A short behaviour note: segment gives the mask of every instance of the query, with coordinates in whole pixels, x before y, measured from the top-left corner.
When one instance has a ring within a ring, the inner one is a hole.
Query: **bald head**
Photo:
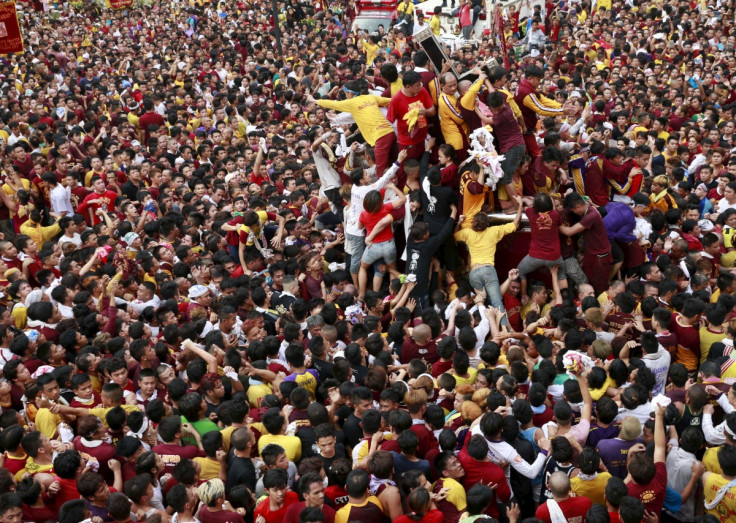
[[[468,90],[471,86],[472,84],[473,83],[468,80],[462,80],[458,85],[458,90],[461,95],[464,95]]]
[[[581,300],[589,296],[595,296],[595,291],[593,286],[588,284],[581,284],[578,288],[578,298]]]
[[[424,344],[428,341],[431,336],[431,330],[429,326],[425,324],[421,324],[413,328],[412,339],[418,344]]]
[[[446,73],[441,76],[441,85],[442,91],[446,94],[451,95],[456,92],[458,83],[456,78],[453,73]]]
[[[566,498],[569,494],[571,486],[569,477],[563,472],[558,471],[551,475],[549,481],[549,488],[555,498]]]

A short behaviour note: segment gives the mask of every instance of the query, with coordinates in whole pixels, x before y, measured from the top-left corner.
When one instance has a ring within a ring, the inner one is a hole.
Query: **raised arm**
[[[208,371],[213,373],[217,373],[218,369],[217,360],[215,356],[209,353],[203,349],[197,346],[193,341],[189,340],[184,340],[182,343],[182,348],[185,350],[189,350],[206,361],[208,365]]]
[[[587,377],[581,373],[577,375],[578,379],[578,382],[583,400],[583,407],[581,411],[581,419],[584,419],[590,422],[592,414],[592,396],[591,396],[587,381]]]
[[[521,196],[516,195],[512,197],[514,201],[517,205],[517,210],[514,221],[515,228],[518,229],[520,225],[522,212],[523,212],[523,202]]]
[[[654,456],[654,463],[665,463],[666,457],[666,448],[667,440],[664,425],[664,416],[665,408],[660,406],[657,409],[655,416],[655,422],[654,439],[655,443]]]

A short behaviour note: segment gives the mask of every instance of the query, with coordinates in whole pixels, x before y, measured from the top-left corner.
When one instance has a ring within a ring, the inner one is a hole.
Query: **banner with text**
[[[6,55],[12,53],[22,53],[24,48],[15,2],[11,1],[0,3],[0,55]]]

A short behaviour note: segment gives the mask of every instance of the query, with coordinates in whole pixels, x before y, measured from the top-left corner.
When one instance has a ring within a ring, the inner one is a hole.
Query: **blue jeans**
[[[490,265],[484,265],[471,271],[469,277],[469,281],[473,288],[477,290],[485,290],[487,296],[490,300],[493,307],[505,313],[497,272],[494,267]],[[507,321],[505,317],[501,323],[506,325]]]
[[[519,264],[517,268],[519,271],[519,277],[522,279],[526,279],[526,275],[540,268],[548,268],[557,265],[559,266],[557,279],[562,280],[566,279],[565,266],[561,257],[554,261],[545,260],[532,257],[530,255],[526,255]]]

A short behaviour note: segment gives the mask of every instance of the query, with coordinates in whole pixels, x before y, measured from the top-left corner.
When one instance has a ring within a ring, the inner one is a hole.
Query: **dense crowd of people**
[[[493,7],[493,31],[482,30],[483,2],[464,0],[426,10],[406,0],[398,3],[393,23],[372,33],[352,23],[360,9],[352,2],[140,2],[118,11],[90,2],[19,4],[25,52],[0,58],[0,491],[0,522],[402,523],[541,522],[733,522],[736,518],[736,114],[734,1],[578,0]],[[443,63],[434,63],[412,35],[428,27],[437,36],[458,33]]]

